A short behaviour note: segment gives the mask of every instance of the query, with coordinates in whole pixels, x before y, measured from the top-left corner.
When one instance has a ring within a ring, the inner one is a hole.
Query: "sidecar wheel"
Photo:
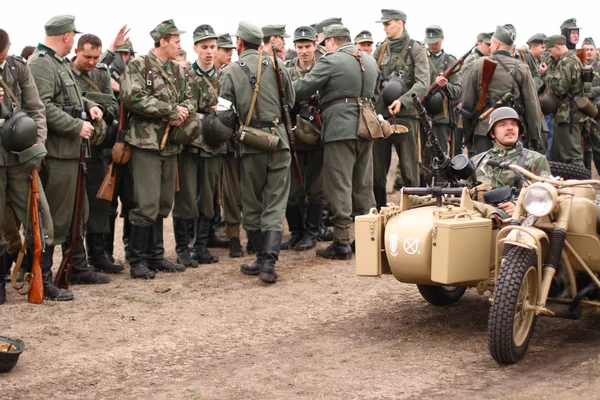
[[[488,345],[491,356],[500,364],[516,364],[524,355],[530,342],[537,318],[534,311],[526,308],[536,305],[538,294],[538,278],[536,266],[536,251],[520,247],[513,247],[504,258],[500,271],[488,320]]]
[[[460,299],[464,294],[467,288],[466,286],[446,286],[424,285],[417,285],[419,291],[423,298],[433,305],[440,306],[444,306],[453,304],[460,300]]]

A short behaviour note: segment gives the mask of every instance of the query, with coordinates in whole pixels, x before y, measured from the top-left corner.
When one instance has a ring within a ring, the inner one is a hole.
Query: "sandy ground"
[[[355,276],[354,261],[328,261],[316,258],[313,252],[283,252],[278,264],[279,282],[269,287],[239,272],[240,260],[231,260],[224,249],[214,250],[222,262],[177,274],[160,274],[152,281],[132,280],[127,272],[113,277],[110,285],[72,286],[76,300],[65,303],[47,301],[41,305],[30,304],[10,288],[7,303],[1,307],[0,335],[22,339],[27,347],[14,371],[0,376],[0,399],[395,399],[414,398],[549,399],[594,398],[600,387],[600,317],[588,317],[578,322],[540,318],[527,356],[517,366],[501,367],[490,358],[487,347],[488,299],[469,291],[458,304],[440,309],[424,301],[414,285],[401,284],[392,277],[368,278]],[[166,256],[174,260],[174,241],[166,241]],[[165,237],[173,237],[171,220],[165,222]],[[122,247],[119,242],[117,257],[123,259]]]

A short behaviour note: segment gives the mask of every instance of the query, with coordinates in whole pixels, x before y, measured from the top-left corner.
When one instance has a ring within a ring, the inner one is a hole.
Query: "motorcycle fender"
[[[547,235],[544,231],[534,227],[522,227],[519,230],[515,229],[509,232],[504,241],[504,245],[509,244],[516,246],[522,247],[538,251],[538,243],[541,243],[544,239],[547,243],[549,240]],[[523,232],[523,230],[527,232]]]

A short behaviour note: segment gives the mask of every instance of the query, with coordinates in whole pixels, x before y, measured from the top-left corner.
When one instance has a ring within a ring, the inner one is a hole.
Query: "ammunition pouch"
[[[369,141],[384,137],[382,129],[373,104],[371,100],[366,98],[356,98],[359,106],[359,122],[357,132],[358,137]]]
[[[296,135],[297,139],[306,144],[315,145],[321,142],[321,134],[320,130],[315,127],[313,123],[308,120],[304,118],[298,113],[296,116]]]
[[[246,145],[268,152],[272,152],[276,151],[280,138],[276,135],[267,133],[259,129],[242,125],[237,133],[238,141]]]
[[[61,107],[62,111],[68,114],[72,117],[77,119],[88,120],[87,115],[85,111],[82,107],[67,105]]]
[[[581,72],[581,76],[583,83],[590,83],[593,81],[594,73],[593,67],[589,65],[587,65],[582,68]]]
[[[598,113],[598,109],[594,103],[586,96],[575,96],[574,99],[578,109],[587,116],[591,118],[595,118]]]

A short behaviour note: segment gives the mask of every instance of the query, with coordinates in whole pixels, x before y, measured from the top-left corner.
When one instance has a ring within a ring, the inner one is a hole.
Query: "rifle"
[[[488,87],[493,77],[495,70],[497,66],[497,62],[488,58],[484,58],[482,70],[482,75],[480,84],[482,89],[481,96],[475,108],[478,113],[482,110],[488,98]]]
[[[273,44],[272,49],[274,69],[277,77],[277,82],[279,90],[279,96],[283,112],[283,119],[284,125],[288,138],[295,171],[295,175],[296,183],[303,186],[303,182],[296,150],[295,135],[292,126],[291,111],[286,99],[285,88],[284,88],[282,72],[278,65],[275,47]]]
[[[514,95],[510,92],[506,92],[502,97],[502,98],[497,101],[496,104],[490,107],[483,113],[479,116],[479,120],[483,120],[484,119],[496,109],[498,108],[509,101],[512,100],[513,96]]]
[[[80,240],[83,240],[82,233],[84,213],[84,207],[86,188],[87,165],[85,160],[88,146],[87,140],[82,140],[80,148],[79,167],[74,206],[74,210],[71,222],[71,233],[67,239],[69,243],[69,248],[63,254],[63,258],[54,280],[54,285],[63,289],[68,289],[73,259],[73,255],[76,246]]]
[[[452,65],[443,72],[441,76],[448,79],[456,72],[458,72],[457,68],[459,68],[463,64],[465,60],[471,53],[476,46],[476,44],[471,48],[461,57],[455,61]],[[434,94],[439,88],[438,82],[433,82],[429,87],[427,95],[421,98],[419,102],[423,103]]]
[[[28,302],[38,304],[42,303],[44,295],[43,281],[41,267],[41,259],[44,248],[43,236],[43,229],[41,225],[42,217],[40,203],[38,176],[36,169],[32,169],[29,176],[31,188],[31,206],[32,220],[33,250],[32,273],[33,277],[30,281],[28,295]]]

